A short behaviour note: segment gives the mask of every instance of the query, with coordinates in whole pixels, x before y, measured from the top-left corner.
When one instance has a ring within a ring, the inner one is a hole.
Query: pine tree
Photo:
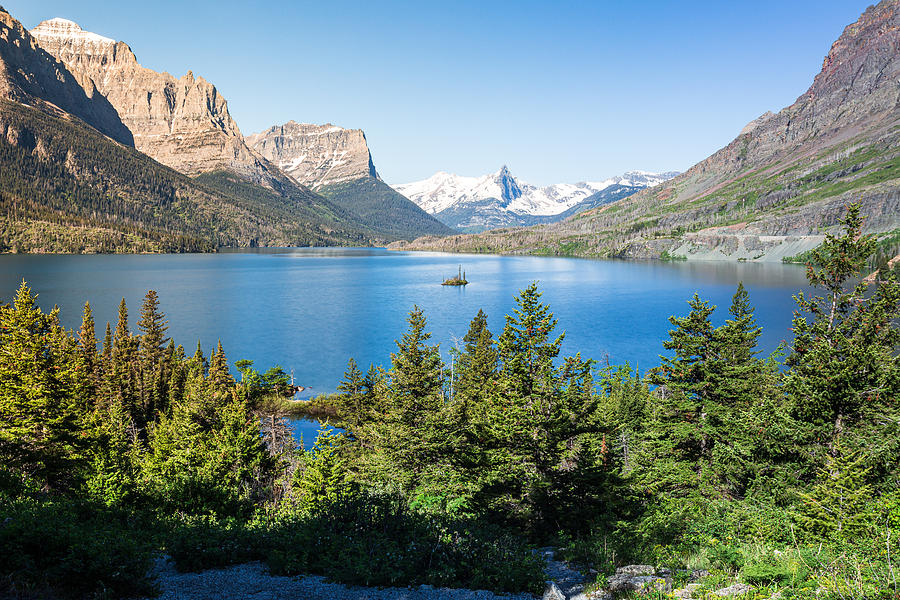
[[[419,306],[414,306],[408,317],[409,328],[397,343],[398,351],[392,354],[391,386],[392,394],[399,416],[408,425],[420,424],[428,415],[438,409],[442,402],[442,385],[441,381],[442,363],[437,346],[426,345],[432,334],[426,331],[426,318]]]
[[[230,388],[235,384],[234,380],[229,372],[227,359],[220,340],[216,348],[211,355],[208,368],[207,385],[208,392],[215,398],[221,399],[226,397],[229,393]]]
[[[322,429],[318,433],[314,447],[306,453],[304,466],[296,471],[294,486],[298,499],[298,505],[303,512],[312,513],[325,509],[346,497],[350,492],[346,462],[340,457],[340,450],[344,437],[329,429]]]
[[[149,290],[146,295],[142,306],[141,317],[138,323],[138,328],[141,334],[138,338],[139,344],[138,359],[140,370],[140,380],[139,391],[142,410],[144,411],[143,422],[152,421],[156,412],[156,407],[164,402],[168,394],[165,388],[168,378],[165,372],[167,366],[163,360],[164,346],[167,340],[165,333],[168,329],[166,320],[159,310],[159,303],[157,293],[153,290]]]
[[[97,341],[95,331],[95,324],[91,309],[90,302],[85,302],[82,323],[78,333],[79,341],[79,346],[86,376],[89,380],[89,384],[95,395],[101,373],[101,359],[97,349]]]
[[[565,333],[561,334],[554,340],[550,342],[550,336],[557,324],[548,306],[540,302],[542,293],[538,291],[537,283],[532,283],[515,298],[517,306],[514,310],[514,315],[506,315],[506,324],[497,344],[501,373],[506,383],[518,394],[523,397],[529,397],[553,371],[553,360],[558,356]]]
[[[112,336],[110,323],[108,321],[106,324],[102,350],[102,358],[104,369],[108,368],[111,364],[112,348]]]
[[[865,482],[871,469],[864,466],[866,458],[862,453],[845,450],[839,438],[834,443],[834,451],[827,455],[824,466],[819,469],[817,481],[808,492],[798,492],[803,502],[798,515],[799,519],[806,529],[827,539],[845,541],[864,533],[868,521],[867,506],[874,490]]]
[[[159,309],[159,302],[157,293],[153,290],[149,290],[146,295],[142,306],[141,317],[138,323],[138,327],[141,332],[140,344],[142,353],[147,359],[147,364],[154,364],[160,357],[168,338],[164,337],[168,327],[167,322]]]
[[[881,447],[895,437],[878,423],[891,422],[898,409],[897,399],[900,394],[900,357],[895,353],[900,341],[900,331],[896,326],[900,310],[900,285],[893,275],[883,279],[872,293],[866,280],[854,284],[875,248],[874,237],[861,235],[862,223],[858,204],[849,205],[846,217],[841,221],[845,228],[843,235],[827,234],[823,244],[812,252],[812,260],[807,266],[807,277],[811,285],[825,289],[825,296],[808,297],[802,293],[794,296],[799,308],[793,319],[794,342],[787,363],[790,368],[785,381],[786,388],[794,403],[797,415],[808,426],[809,439],[824,441],[834,457],[837,440],[854,428],[853,434],[843,438],[853,446]]]
[[[663,342],[663,347],[674,352],[673,356],[661,356],[661,365],[648,373],[649,382],[657,386],[654,419],[655,431],[650,433],[660,447],[656,451],[658,456],[672,459],[691,469],[708,460],[709,440],[704,430],[706,416],[704,405],[709,385],[707,371],[713,350],[713,328],[709,319],[715,308],[704,301],[695,293],[689,304],[691,311],[686,317],[671,316],[669,320],[676,328],[669,331],[670,339]]]
[[[358,368],[355,360],[350,358],[342,380],[337,387],[338,391],[343,395],[341,405],[343,417],[354,429],[358,429],[360,424],[370,419],[371,402],[370,393],[365,376]]]
[[[70,485],[79,442],[77,436],[81,416],[77,412],[78,385],[83,376],[76,371],[78,350],[58,323],[58,308],[46,314],[36,305],[36,297],[24,281],[17,292],[12,306],[0,306],[0,386],[0,464],[25,476],[33,478],[43,486],[56,488]]]
[[[455,396],[460,409],[460,415],[463,420],[467,419],[468,406],[469,402],[482,396],[496,376],[498,363],[498,355],[492,333],[487,326],[487,315],[480,309],[470,324],[469,330],[463,339],[464,343],[464,350],[458,355],[454,386],[456,391]]]
[[[120,303],[118,311],[118,319],[112,339],[112,347],[110,357],[110,366],[106,374],[106,385],[110,394],[117,398],[128,414],[138,427],[142,428],[145,423],[145,417],[143,409],[140,405],[138,394],[137,368],[135,355],[136,345],[128,325],[128,311],[124,297]]]

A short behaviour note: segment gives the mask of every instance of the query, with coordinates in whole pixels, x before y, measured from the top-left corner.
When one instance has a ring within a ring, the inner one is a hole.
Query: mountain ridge
[[[585,207],[595,205],[601,191],[613,185],[638,189],[658,184],[673,176],[677,172],[655,173],[644,171],[631,171],[619,176],[596,182],[583,182],[545,186],[536,186],[520,182],[505,165],[496,172],[478,177],[468,177],[440,171],[425,180],[392,186],[428,212],[452,227],[490,229],[512,225],[527,225],[552,222],[561,214],[577,210],[579,204],[587,202]],[[609,201],[617,200],[625,196],[619,194]]]

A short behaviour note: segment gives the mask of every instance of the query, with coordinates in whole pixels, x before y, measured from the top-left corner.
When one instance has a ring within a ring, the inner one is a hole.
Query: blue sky
[[[439,169],[473,176],[495,171],[504,163],[522,180],[536,184],[598,180],[630,169],[683,170],[728,143],[747,122],[766,111],[788,106],[809,86],[832,42],[870,3],[856,0],[758,0],[753,2],[689,1],[500,2],[272,1],[263,3],[182,1],[133,2],[33,0],[4,0],[4,7],[29,28],[56,15],[74,20],[88,30],[128,42],[143,65],[179,76],[189,69],[213,82],[229,103],[230,109],[245,135],[291,119],[365,129],[378,171],[389,184],[423,179]]]

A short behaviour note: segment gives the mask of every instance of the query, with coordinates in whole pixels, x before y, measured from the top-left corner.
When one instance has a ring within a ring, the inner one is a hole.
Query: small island
[[[469,283],[465,277],[465,272],[461,270],[461,266],[460,264],[458,275],[454,277],[445,280],[441,285],[450,286],[464,286]]]

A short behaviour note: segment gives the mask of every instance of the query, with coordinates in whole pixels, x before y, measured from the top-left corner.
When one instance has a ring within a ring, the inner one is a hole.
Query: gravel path
[[[270,575],[266,567],[258,562],[239,565],[223,569],[208,570],[198,573],[178,573],[170,561],[161,559],[156,565],[157,581],[161,590],[158,600],[371,600],[536,600],[531,594],[499,595],[483,590],[478,591],[461,589],[432,588],[428,586],[412,588],[381,588],[355,587],[332,583],[319,576],[284,577]]]

